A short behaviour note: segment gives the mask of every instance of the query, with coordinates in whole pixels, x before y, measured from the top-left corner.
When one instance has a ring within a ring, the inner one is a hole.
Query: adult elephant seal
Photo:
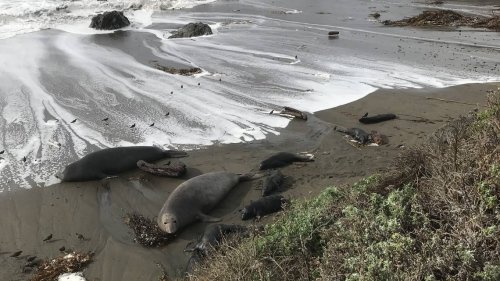
[[[273,169],[283,167],[289,165],[294,162],[307,162],[314,161],[314,155],[310,154],[298,154],[286,152],[280,152],[271,156],[265,160],[260,163],[259,169],[262,170]]]
[[[240,182],[255,179],[262,176],[259,174],[250,174],[240,175],[228,172],[211,172],[190,179],[178,186],[170,195],[159,213],[157,222],[159,227],[164,231],[171,234],[175,233],[184,227],[196,221],[200,220],[206,222],[216,222],[221,221],[221,219],[208,216],[207,213],[215,207],[226,195],[235,186]]]
[[[187,156],[187,152],[179,151],[164,150],[160,148],[152,146],[135,146],[131,147],[126,147],[108,148],[93,152],[85,156],[81,159],[68,165],[59,177],[63,181],[69,182],[82,181],[98,180],[113,176],[123,172],[137,168],[137,161],[142,160],[150,162],[169,157],[182,157]]]

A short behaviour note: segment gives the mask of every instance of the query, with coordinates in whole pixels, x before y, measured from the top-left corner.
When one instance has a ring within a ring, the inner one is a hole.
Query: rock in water
[[[196,23],[190,23],[184,26],[179,29],[172,35],[167,38],[183,38],[200,36],[205,35],[209,35],[213,34],[211,29],[210,26],[204,23],[200,22]]]
[[[91,22],[90,27],[100,30],[112,30],[121,28],[130,25],[128,18],[124,16],[123,12],[115,11],[107,12],[100,14],[93,17]]]

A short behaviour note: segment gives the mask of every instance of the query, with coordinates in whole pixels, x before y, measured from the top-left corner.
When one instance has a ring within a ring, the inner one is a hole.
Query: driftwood
[[[286,115],[293,116],[293,117],[305,120],[307,120],[307,114],[297,109],[289,107],[284,107],[283,110],[281,110],[279,114],[282,115]]]
[[[140,159],[137,163],[138,168],[142,170],[143,171],[150,173],[157,176],[172,177],[179,177],[185,174],[186,172],[186,166],[185,164],[181,162],[177,162],[176,164],[172,165],[171,166],[169,162],[167,165],[159,165],[148,163]]]

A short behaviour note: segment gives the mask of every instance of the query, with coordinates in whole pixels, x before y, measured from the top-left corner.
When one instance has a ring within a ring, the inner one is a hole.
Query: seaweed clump
[[[93,261],[93,253],[83,253],[74,251],[63,256],[43,261],[34,274],[30,281],[50,281],[57,280],[58,276],[67,273],[73,273],[81,271]]]
[[[142,246],[152,248],[157,247],[161,247],[165,245],[175,237],[175,235],[169,234],[162,231],[153,220],[147,218],[139,214],[135,213],[130,213],[125,218],[125,223],[131,228],[134,233],[134,241],[142,245]]]
[[[467,16],[451,10],[427,10],[416,16],[400,20],[394,21],[387,20],[382,22],[386,25],[395,26],[418,26],[422,27],[429,26],[449,26],[451,27],[466,26],[478,28],[485,28],[493,30],[500,31],[500,16],[487,17],[473,16]]]
[[[156,70],[157,69],[167,73],[180,75],[185,76],[191,76],[195,74],[198,74],[202,72],[201,68],[193,67],[195,68],[180,68],[168,67],[157,64],[155,66]]]

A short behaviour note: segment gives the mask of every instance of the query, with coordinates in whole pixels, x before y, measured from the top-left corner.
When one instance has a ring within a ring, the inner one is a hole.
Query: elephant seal
[[[245,206],[243,210],[241,210],[241,216],[242,220],[247,220],[256,217],[261,217],[265,215],[277,212],[283,209],[283,204],[289,202],[283,196],[279,195],[270,195],[272,196],[263,197],[256,201],[250,203],[249,205]]]
[[[344,129],[337,127],[335,127],[334,130],[344,133],[350,136],[354,139],[362,144],[366,144],[370,142],[372,142],[372,136],[364,131],[364,130],[358,128],[354,128]]]
[[[206,213],[215,207],[226,195],[235,186],[240,182],[255,179],[262,176],[259,174],[248,174],[240,175],[233,173],[221,171],[223,172],[213,172],[200,175],[186,181],[177,187],[169,196],[159,213],[157,222],[159,227],[164,231],[171,234],[175,233],[184,227],[198,220],[206,222],[217,222],[222,220],[208,216]]]
[[[278,168],[286,166],[294,162],[307,162],[314,161],[314,155],[310,154],[298,154],[286,152],[280,152],[271,156],[265,160],[260,163],[259,170],[264,170]]]
[[[284,177],[279,170],[273,170],[269,175],[269,176],[264,179],[262,189],[262,197],[268,196],[276,190],[279,189],[282,184],[284,180]]]
[[[193,273],[195,267],[202,263],[209,253],[209,250],[214,249],[221,243],[224,237],[228,237],[228,235],[236,235],[241,234],[245,235],[249,232],[249,228],[244,226],[238,225],[214,224],[207,226],[202,236],[198,239],[197,243],[194,247],[190,249],[186,249],[185,252],[193,252],[187,264],[185,272],[188,275]]]
[[[247,232],[248,228],[244,226],[238,225],[216,224],[212,224],[207,227],[195,246],[191,249],[187,249],[184,251],[199,251],[205,255],[207,254],[207,251],[221,243],[223,238],[229,235],[236,234],[241,234]]]
[[[155,161],[168,157],[182,157],[187,156],[187,153],[182,151],[164,150],[160,148],[152,146],[133,146],[131,147],[124,147],[108,148],[93,152],[74,162],[66,166],[62,174],[59,178],[63,181],[68,182],[83,181],[98,180],[113,176],[123,172],[137,168],[137,163],[140,159],[148,162]]]
[[[368,117],[368,113],[367,113],[359,119],[359,122],[365,124],[372,124],[381,122],[389,120],[396,119],[397,117],[396,115],[391,113],[385,114],[380,114]]]

